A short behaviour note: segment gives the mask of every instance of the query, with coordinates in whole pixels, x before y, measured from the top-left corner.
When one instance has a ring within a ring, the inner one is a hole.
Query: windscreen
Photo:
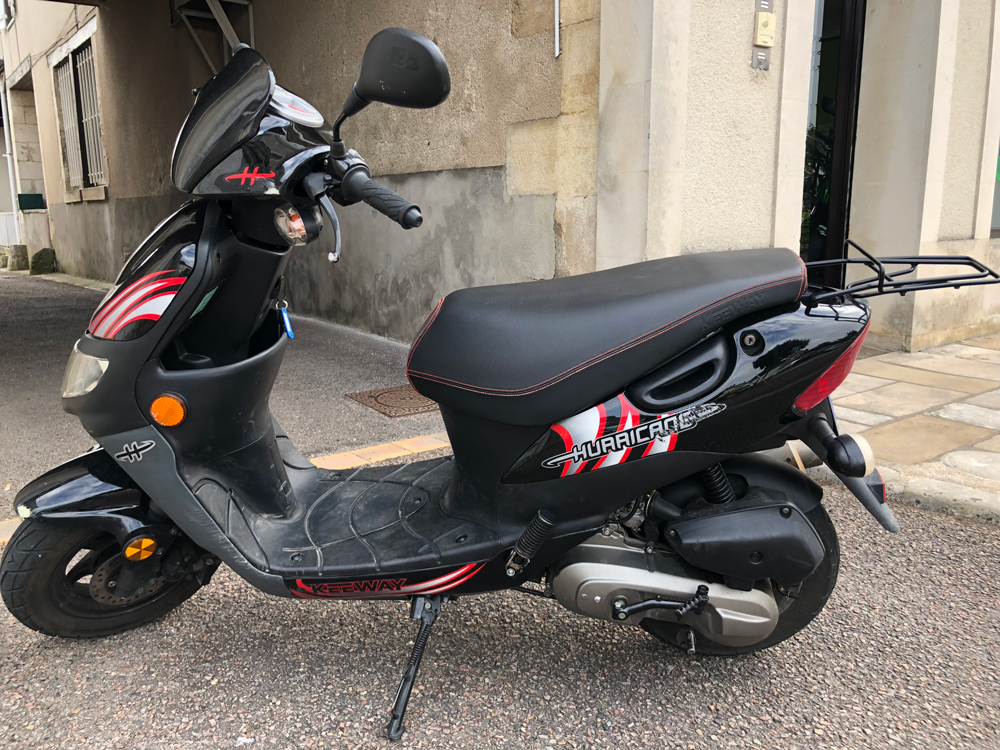
[[[179,190],[190,194],[206,174],[255,134],[274,89],[274,79],[268,64],[257,51],[244,47],[236,53],[227,65],[200,90],[194,106],[183,125],[174,148],[172,163],[172,181]]]

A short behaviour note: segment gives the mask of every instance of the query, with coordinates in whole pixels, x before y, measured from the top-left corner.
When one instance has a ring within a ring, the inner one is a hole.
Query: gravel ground
[[[834,488],[826,501],[842,537],[843,559],[840,582],[825,612],[805,632],[765,653],[735,658],[692,657],[666,648],[640,630],[578,617],[554,603],[509,593],[467,598],[447,605],[435,628],[408,715],[402,747],[569,747],[1000,748],[1000,629],[998,625],[1000,528],[903,507],[897,510],[904,530],[896,537],[883,533],[854,500]],[[99,641],[67,641],[37,636],[0,611],[0,747],[43,749],[85,746],[104,748],[363,748],[388,746],[380,736],[415,629],[403,603],[293,601],[267,598],[224,570],[211,585],[161,621],[133,632]]]

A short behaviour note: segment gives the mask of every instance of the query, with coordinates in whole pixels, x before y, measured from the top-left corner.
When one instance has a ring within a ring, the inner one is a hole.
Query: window
[[[15,0],[0,0],[0,11],[2,11],[3,17],[2,19],[5,26],[9,26],[13,21],[16,10],[15,4]]]
[[[64,162],[67,186],[71,189],[87,188],[106,184],[104,151],[102,139],[95,70],[91,42],[87,41],[71,53],[54,68],[62,134]]]

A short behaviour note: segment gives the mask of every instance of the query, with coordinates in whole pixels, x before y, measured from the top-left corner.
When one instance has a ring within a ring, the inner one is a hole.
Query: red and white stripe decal
[[[482,569],[486,563],[471,563],[443,576],[420,583],[402,586],[396,589],[386,589],[358,592],[338,591],[334,593],[318,593],[317,588],[323,587],[324,583],[309,584],[300,579],[295,580],[298,588],[291,589],[292,593],[303,598],[358,598],[367,599],[391,597],[439,594],[453,589],[468,581]]]
[[[95,337],[109,339],[113,338],[128,324],[141,320],[158,320],[186,280],[186,276],[163,276],[164,272],[158,272],[144,277],[128,287],[95,316],[89,331]]]
[[[478,572],[485,563],[477,564],[472,563],[462,567],[451,573],[433,580],[400,588],[400,593],[413,594],[425,594],[440,593],[456,587],[470,578]]]
[[[137,288],[155,277],[170,273],[170,271],[160,271],[141,278],[133,283],[110,299],[107,304],[98,310],[91,322],[90,331],[95,330],[102,322],[109,315]]]

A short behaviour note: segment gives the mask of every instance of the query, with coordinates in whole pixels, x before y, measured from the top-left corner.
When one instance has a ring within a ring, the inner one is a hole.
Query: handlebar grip
[[[345,175],[340,186],[341,195],[350,203],[362,201],[399,224],[405,229],[409,229],[421,226],[423,220],[419,207],[407,201],[396,193],[373,180],[363,169],[353,169]]]

